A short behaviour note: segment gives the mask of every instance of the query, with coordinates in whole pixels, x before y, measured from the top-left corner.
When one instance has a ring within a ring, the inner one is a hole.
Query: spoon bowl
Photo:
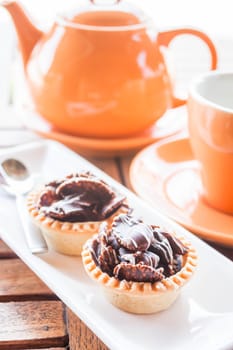
[[[19,181],[27,179],[29,176],[30,175],[28,170],[24,164],[20,161],[16,159],[12,158],[8,158],[1,163],[1,165],[6,174],[11,178]]]
[[[3,161],[0,166],[0,173],[1,175],[0,182],[3,188],[10,194],[14,196],[21,195],[28,193],[33,187],[35,182],[34,176],[30,174],[26,166],[20,161],[12,158],[8,158]]]

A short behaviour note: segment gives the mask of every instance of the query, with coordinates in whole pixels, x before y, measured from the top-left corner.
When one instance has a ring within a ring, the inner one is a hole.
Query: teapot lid
[[[64,26],[68,26],[76,28],[86,29],[105,30],[120,30],[128,28],[135,29],[139,27],[145,26],[145,23],[148,22],[148,18],[144,12],[134,5],[125,1],[119,0],[88,0],[82,1],[78,8],[77,7],[66,13],[62,15],[58,16],[57,21]]]

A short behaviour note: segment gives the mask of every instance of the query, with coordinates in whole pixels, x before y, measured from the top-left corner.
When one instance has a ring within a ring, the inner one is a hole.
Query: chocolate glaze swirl
[[[97,237],[89,241],[88,246],[95,263],[104,272],[120,280],[124,280],[138,282],[155,282],[172,275],[179,271],[182,267],[182,255],[186,254],[188,250],[179,240],[169,233],[161,231],[158,226],[150,225],[147,224],[129,214],[120,214],[114,221],[109,231],[105,225]]]
[[[124,205],[125,196],[118,193],[111,188],[104,182],[89,172],[78,174],[72,174],[61,180],[56,180],[49,183],[45,186],[39,197],[37,205],[40,210],[47,216],[60,221],[77,222],[96,221],[100,221],[105,219],[112,215],[120,206]]]

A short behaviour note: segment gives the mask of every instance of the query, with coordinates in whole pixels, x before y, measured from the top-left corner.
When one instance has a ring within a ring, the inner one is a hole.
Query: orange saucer
[[[36,113],[28,110],[20,111],[20,117],[24,125],[29,129],[44,137],[46,137],[60,142],[80,153],[91,156],[114,156],[130,154],[156,141],[175,134],[186,128],[186,107],[183,106],[170,110],[163,115],[153,126],[142,133],[127,138],[109,139],[85,138],[63,133],[55,129],[46,121]]]
[[[179,138],[176,136],[164,140],[149,146],[136,155],[131,164],[130,171],[130,180],[136,193],[146,200],[159,211],[173,219],[201,237],[205,239],[225,245],[233,247],[233,215],[228,215],[215,210],[208,206],[203,200],[201,195],[202,187],[199,172],[198,162],[194,158],[187,137]]]

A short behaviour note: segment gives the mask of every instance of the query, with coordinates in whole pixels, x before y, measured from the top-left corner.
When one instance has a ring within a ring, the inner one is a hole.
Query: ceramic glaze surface
[[[225,74],[216,73],[194,85],[191,89],[188,105],[190,139],[194,154],[200,163],[203,184],[204,196],[209,204],[217,209],[227,213],[233,214],[233,184],[232,180],[233,176],[233,109],[229,108],[230,93],[233,91],[233,73],[229,76]]]
[[[40,42],[35,49],[28,65],[27,72],[30,89],[38,111],[42,115],[50,122],[61,130],[75,134],[90,136],[112,137],[119,135],[123,136],[137,132],[149,126],[164,113],[166,109],[172,106],[172,99],[169,93],[170,85],[166,68],[155,37],[149,37],[145,29],[122,31],[97,31],[63,27],[55,25],[44,41]],[[77,22],[93,23],[94,19],[87,13],[76,18]],[[111,12],[107,16],[106,12],[101,19],[103,24],[103,19],[114,16]],[[117,18],[126,17],[125,13],[116,13]],[[127,22],[133,21],[130,14]]]
[[[206,77],[198,83],[197,89],[198,91],[199,97],[208,100],[208,104],[212,103],[216,104],[215,108],[229,109],[233,109],[232,86],[233,77],[233,73],[226,73],[228,74],[223,74],[219,76],[215,74]]]
[[[149,204],[166,215],[175,220],[199,236],[207,240],[213,241],[226,246],[233,247],[233,237],[232,233],[233,221],[233,215],[229,215],[221,211],[216,210],[208,204],[203,196],[203,187],[200,174],[200,166],[198,162],[195,158],[191,148],[189,139],[185,136],[175,136],[155,143],[145,148],[134,157],[130,169],[130,181],[136,193],[149,202]]]
[[[173,89],[161,48],[169,45],[170,41],[178,35],[188,34],[196,36],[205,42],[210,52],[211,60],[210,68],[215,70],[217,61],[216,49],[209,37],[203,32],[189,28],[183,28],[158,32],[150,19],[132,5],[119,1],[103,6],[92,1],[86,9],[80,8],[68,16],[59,17],[48,33],[42,33],[31,23],[18,2],[9,0],[3,4],[12,17],[16,28],[25,68],[25,72],[35,111],[61,132],[81,137],[112,138],[128,137],[144,131],[155,123],[170,108],[180,106],[186,102],[173,96]]]

